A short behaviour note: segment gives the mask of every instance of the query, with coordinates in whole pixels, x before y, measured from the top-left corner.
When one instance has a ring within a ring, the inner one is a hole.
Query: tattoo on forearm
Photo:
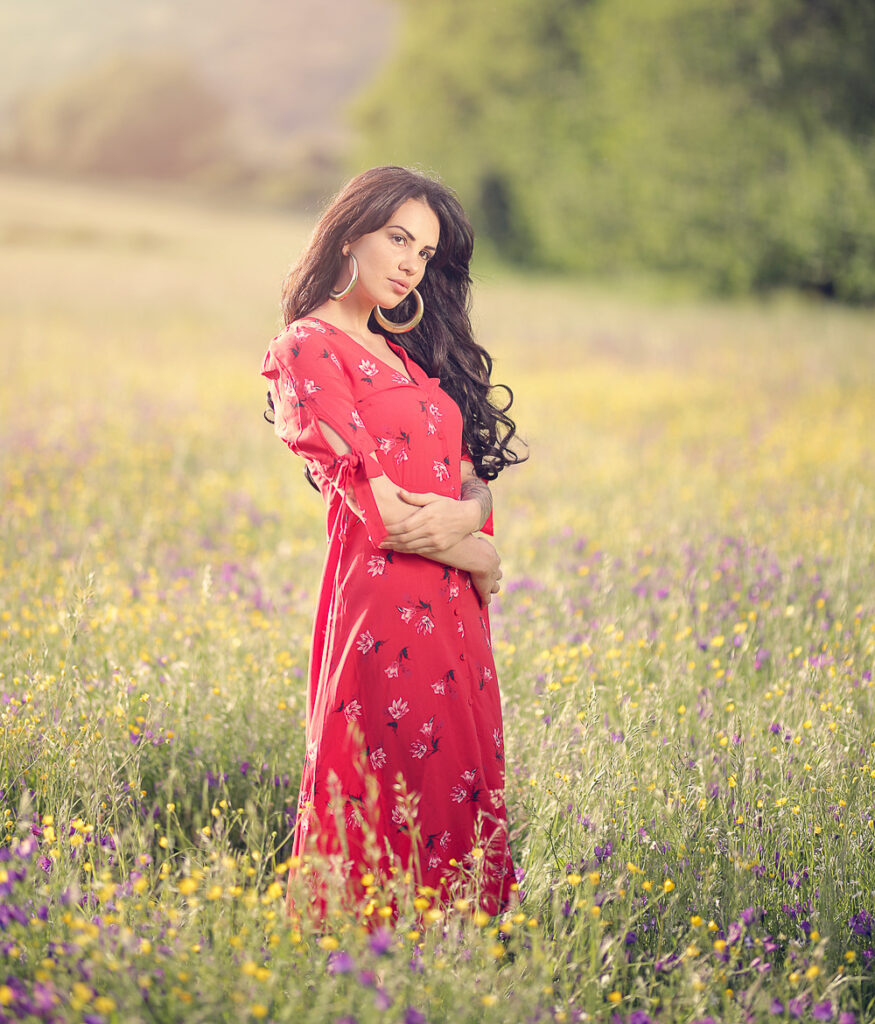
[[[491,492],[486,482],[477,477],[472,477],[463,482],[461,488],[461,500],[475,500],[479,503],[481,510],[481,517],[478,529],[482,529],[491,512],[493,502]]]

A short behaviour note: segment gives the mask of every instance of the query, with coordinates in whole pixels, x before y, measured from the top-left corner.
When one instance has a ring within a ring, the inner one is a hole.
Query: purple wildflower
[[[611,841],[608,841],[604,847],[596,845],[594,849],[596,860],[600,863],[609,858],[610,858],[613,852],[613,845]]]
[[[791,999],[788,1006],[788,1011],[791,1018],[798,1019],[802,1017],[805,1011],[806,1005],[808,1000],[806,996]]]
[[[391,948],[392,942],[392,934],[387,928],[379,928],[371,936],[369,945],[372,953],[379,956],[387,954]]]
[[[741,918],[745,925],[750,926],[759,914],[758,910],[754,907],[749,907],[741,912]]]
[[[849,925],[853,933],[862,937],[870,937],[873,933],[873,917],[864,909],[857,914],[852,916],[849,921]]]
[[[411,1006],[408,1006],[404,1018],[404,1024],[426,1024],[426,1020],[425,1015],[415,1008]]]
[[[328,960],[327,969],[329,974],[343,974],[348,973],[354,968],[355,964],[353,957],[348,952],[341,950],[330,954]]]
[[[822,1002],[815,1005],[812,1010],[812,1018],[817,1021],[831,1021],[834,1016],[834,1009],[831,1001],[827,999]]]

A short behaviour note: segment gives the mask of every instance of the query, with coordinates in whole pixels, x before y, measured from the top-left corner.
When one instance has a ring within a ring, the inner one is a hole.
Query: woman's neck
[[[341,302],[327,301],[312,311],[311,315],[339,329],[368,347],[383,340],[382,336],[372,333],[368,327],[372,307],[351,303],[351,296]]]

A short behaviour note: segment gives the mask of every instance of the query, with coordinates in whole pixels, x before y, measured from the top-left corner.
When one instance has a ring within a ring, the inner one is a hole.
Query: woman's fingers
[[[443,535],[424,529],[397,534],[387,530],[388,536],[382,543],[381,547],[389,547],[399,551],[418,552],[429,550],[439,551],[448,546],[444,541]]]
[[[391,536],[406,539],[415,536],[425,536],[429,530],[433,531],[439,522],[438,518],[431,515],[426,509],[418,508],[403,520],[387,527],[387,533]]]
[[[431,492],[413,492],[402,488],[398,490],[398,495],[401,499],[409,504],[420,506],[424,506],[444,497]]]

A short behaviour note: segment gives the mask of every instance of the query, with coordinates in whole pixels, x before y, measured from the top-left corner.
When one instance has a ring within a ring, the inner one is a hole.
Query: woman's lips
[[[408,285],[404,282],[394,279],[389,279],[394,288],[397,293],[401,295],[406,294],[409,289]]]

